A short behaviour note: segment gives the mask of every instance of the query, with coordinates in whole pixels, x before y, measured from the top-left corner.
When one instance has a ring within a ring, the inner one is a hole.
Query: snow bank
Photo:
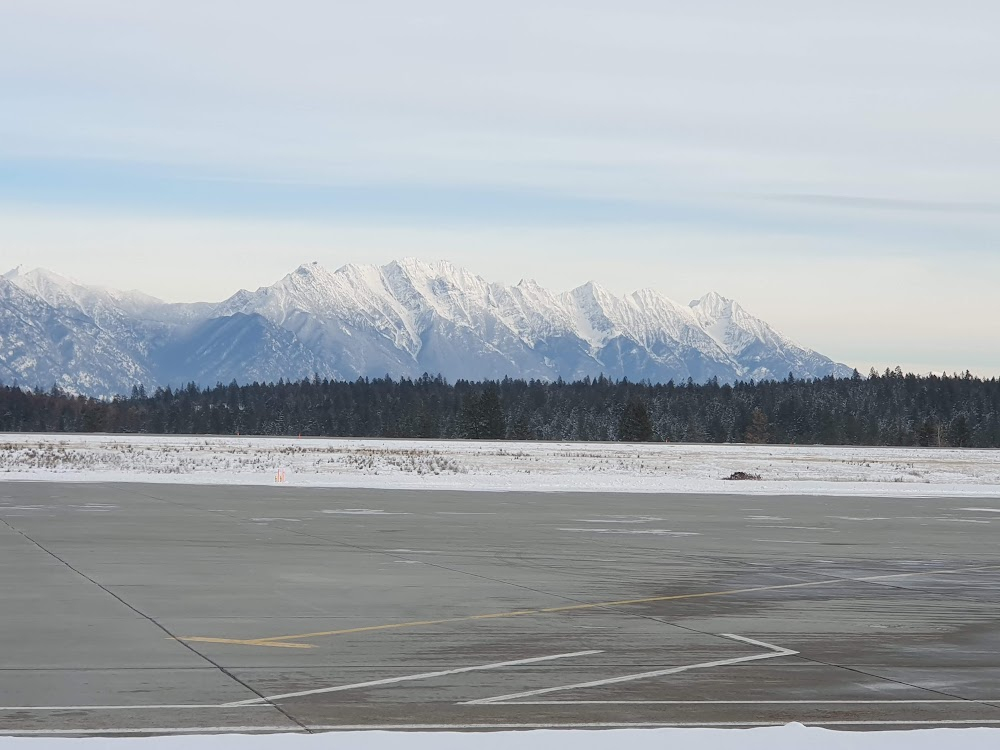
[[[122,481],[216,484],[273,484],[282,471],[285,485],[392,489],[649,492],[926,496],[1000,496],[1000,451],[981,450],[854,447],[381,440],[118,435],[10,434],[0,437],[0,478],[13,480]],[[724,481],[736,471],[762,475],[764,481]]]
[[[800,750],[805,747],[815,750],[939,750],[946,747],[952,750],[994,750],[1000,746],[1000,729],[983,728],[872,732],[841,732],[793,724],[788,726],[737,730],[709,729],[548,730],[517,732],[471,733],[348,732],[310,735],[224,735],[114,739],[96,738],[72,739],[0,738],[0,750],[283,750],[463,750],[474,747],[478,750],[551,750],[556,747],[577,750],[602,750],[624,748],[631,750],[663,750],[671,747],[689,750]]]

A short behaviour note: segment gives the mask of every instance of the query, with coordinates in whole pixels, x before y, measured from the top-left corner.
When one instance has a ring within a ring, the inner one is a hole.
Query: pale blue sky
[[[649,285],[683,302],[716,288],[808,345],[851,365],[1000,373],[1000,324],[994,300],[1000,273],[1000,141],[1000,6],[992,2],[525,2],[205,2],[11,0],[0,11],[0,265],[44,266],[89,282],[142,289],[170,300],[213,299],[273,281],[302,262],[381,262],[404,256],[451,259],[492,280],[515,282],[524,276],[561,290],[595,278],[618,293]]]

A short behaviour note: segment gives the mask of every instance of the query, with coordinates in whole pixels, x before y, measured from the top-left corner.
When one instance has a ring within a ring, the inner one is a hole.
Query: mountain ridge
[[[369,376],[415,377],[427,372],[453,379],[497,379],[506,376],[549,380],[604,376],[652,381],[782,379],[790,373],[801,378],[850,375],[853,370],[793,341],[734,301],[713,291],[685,306],[648,287],[618,297],[594,280],[565,292],[553,292],[526,278],[511,286],[489,281],[450,262],[405,258],[382,265],[347,264],[332,272],[317,263],[302,264],[272,284],[239,291],[218,303],[168,303],[135,290],[127,292],[82,284],[42,269],[14,270],[0,276],[0,380],[104,396],[120,393],[141,382],[147,387],[192,381],[205,386],[216,382],[289,379],[312,374],[346,380]],[[85,356],[101,350],[103,357]]]

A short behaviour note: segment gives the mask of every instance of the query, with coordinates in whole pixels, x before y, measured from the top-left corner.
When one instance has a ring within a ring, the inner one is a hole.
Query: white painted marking
[[[435,550],[424,550],[402,549],[390,549],[388,550],[384,550],[384,552],[393,553],[403,553],[426,554],[445,554],[445,551]]]
[[[555,723],[460,724],[456,725],[443,724],[379,725],[307,725],[307,729],[322,731],[356,731],[368,729],[380,730],[409,729],[447,730],[452,729],[532,729],[643,727],[669,727],[782,726],[788,725],[789,721],[767,721],[739,722],[583,722],[563,724]],[[808,722],[814,726],[836,726],[921,725],[929,726],[948,725],[1000,725],[1000,719],[945,719],[943,720],[852,720],[818,721]]]
[[[607,700],[513,701],[489,705],[537,705],[541,706],[558,705],[771,705],[800,705],[815,706],[838,705],[868,705],[975,704],[1000,703],[1000,698],[984,698],[980,699],[928,699],[846,700]],[[268,703],[236,704],[173,704],[42,706],[0,706],[1,712],[34,711],[108,711],[131,710],[210,710],[255,709],[273,709]]]
[[[554,660],[599,654],[599,650],[582,651],[538,657],[430,672],[351,684],[282,694],[224,704],[223,707],[234,707],[274,701],[290,698],[344,691],[434,678],[476,671],[481,671],[546,662]]]
[[[943,569],[907,572],[905,573],[885,574],[861,577],[853,579],[841,579],[845,582],[855,581],[859,582],[885,580],[908,577],[946,575],[977,572],[1000,569],[999,565],[987,565],[974,567],[951,569]]]
[[[816,706],[839,705],[867,705],[871,704],[886,705],[899,704],[903,705],[920,704],[983,704],[999,702],[995,699],[899,699],[895,700],[727,700],[575,700],[553,701],[514,701],[491,705],[509,706],[516,705],[542,705],[547,706],[570,705],[747,705],[751,706],[764,705],[803,705]]]
[[[497,704],[545,694],[621,683],[675,674],[694,670],[733,665],[748,662],[798,654],[798,652],[749,638],[731,634],[719,634],[723,637],[769,649],[766,653],[693,664],[585,682],[539,689],[501,696],[463,702],[459,705],[476,705]]]
[[[405,512],[391,512],[379,509],[325,509],[320,512],[327,514],[352,515],[408,515],[411,513]]]
[[[754,542],[774,543],[797,544],[817,544],[820,542],[814,541],[798,541],[786,540],[764,539],[753,539]]]
[[[653,535],[662,535],[679,537],[701,535],[697,532],[685,532],[662,529],[617,529],[593,527],[587,528],[559,528],[558,531],[571,532],[582,532],[614,534]]]
[[[1000,513],[1000,508],[990,508],[970,507],[965,508],[960,508],[957,510],[977,512]]]
[[[77,735],[131,735],[142,734],[165,735],[210,734],[236,733],[241,734],[260,732],[265,733],[281,732],[298,733],[305,731],[299,725],[290,723],[282,725],[264,725],[189,727],[123,727],[63,729],[37,729],[29,730],[3,729],[4,736],[54,736]]]
[[[914,520],[923,521],[948,522],[964,522],[970,519],[961,519],[948,516],[949,517],[900,517],[900,520]],[[983,523],[990,523],[986,520],[977,520],[974,522]],[[924,526],[928,524],[920,524]]]
[[[4,730],[4,736],[121,735],[150,734],[166,735],[275,732],[298,733],[305,731],[413,731],[555,729],[665,728],[756,727],[785,726],[792,720],[772,721],[660,722],[627,722],[505,723],[403,724],[365,724],[345,725],[325,724],[287,725],[180,727],[148,727]],[[969,719],[905,720],[855,720],[807,721],[807,725],[820,727],[843,726],[984,726],[1000,725],[1000,719]]]
[[[295,518],[271,517],[261,517],[259,518],[252,518],[251,521],[256,522],[269,522],[273,521],[294,522],[301,522],[301,519]]]
[[[829,516],[829,518],[840,520],[863,522],[890,520],[888,517],[861,517],[839,516]]]
[[[751,524],[749,528],[767,528],[782,529],[805,530],[814,530],[835,532],[838,530],[827,527],[804,526],[784,525],[760,524]]]
[[[219,704],[156,704],[134,705],[93,705],[71,706],[8,706],[0,707],[0,711],[8,712],[19,711],[65,711],[70,710],[93,711],[140,710],[155,710],[159,709],[170,710],[189,709],[206,710],[211,709],[218,710],[222,708],[272,708],[266,704],[252,704],[232,706],[223,706]]]
[[[785,648],[747,637],[734,634],[719,634],[722,637],[758,646],[783,655],[793,654],[797,654],[798,652]]]

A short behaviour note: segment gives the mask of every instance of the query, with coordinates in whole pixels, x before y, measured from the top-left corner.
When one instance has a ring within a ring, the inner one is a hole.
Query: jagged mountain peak
[[[697,299],[693,300],[689,303],[689,307],[699,309],[706,315],[713,315],[717,317],[723,314],[727,311],[739,306],[735,301],[715,291],[711,291]]]
[[[444,294],[466,296],[482,297],[488,293],[489,283],[481,277],[448,261],[429,261],[413,258],[406,258],[398,261],[393,261],[381,267],[382,274],[389,280],[397,284],[403,280],[418,294],[427,300],[438,298]]]
[[[101,312],[121,308],[133,315],[164,305],[161,300],[136,290],[119,290],[96,285],[90,285],[40,267],[25,272],[22,265],[3,276],[25,291],[57,307],[74,306],[92,316]]]
[[[241,312],[249,313],[258,312],[271,320],[282,320],[294,312],[312,312],[325,309],[327,300],[335,293],[336,276],[316,262],[301,265],[271,285],[258,287],[254,292],[243,288],[215,308],[216,315],[225,315]]]
[[[284,279],[310,283],[321,283],[329,279],[334,274],[316,261],[303,264],[287,275]]]
[[[85,285],[73,279],[41,267],[36,267],[30,270],[26,270],[23,264],[16,267],[3,276],[6,278],[15,279],[22,284],[37,283],[48,283],[66,287],[76,286],[84,287]],[[104,288],[93,285],[87,288],[95,290]]]
[[[471,275],[468,271],[455,265],[450,261],[441,259],[437,260],[428,260],[415,257],[406,257],[391,261],[382,268],[396,268],[425,277],[459,277],[465,275]]]
[[[681,305],[660,292],[650,288],[640,288],[627,296],[636,304],[642,306],[662,305],[670,308],[678,314],[683,316],[688,319],[693,319],[693,314],[689,307]]]
[[[294,274],[305,277],[309,277],[321,275],[325,275],[329,273],[318,261],[313,261],[301,265],[295,269]]]
[[[581,298],[587,297],[595,299],[607,299],[614,296],[608,290],[595,280],[590,280],[571,290],[570,294],[576,297]]]
[[[1,285],[17,291],[4,294],[9,314],[0,313],[0,340],[23,342],[16,362],[0,353],[0,380],[67,384],[80,391],[107,395],[129,378],[148,386],[194,380],[208,384],[244,371],[246,378],[299,377],[305,368],[332,378],[391,375],[397,377],[439,372],[450,379],[517,377],[548,379],[604,375],[657,381],[717,378],[723,381],[786,376],[790,370],[798,377],[850,374],[850,370],[788,339],[729,299],[715,292],[682,306],[654,289],[644,288],[619,297],[594,280],[566,292],[554,292],[527,278],[512,286],[493,282],[449,261],[405,258],[384,264],[347,264],[332,272],[318,262],[305,263],[270,285],[238,292],[219,304],[170,305],[146,296],[85,286],[42,270],[4,274]],[[107,358],[82,358],[67,355],[92,349],[115,353]],[[33,318],[51,321],[52,331],[28,325]]]

